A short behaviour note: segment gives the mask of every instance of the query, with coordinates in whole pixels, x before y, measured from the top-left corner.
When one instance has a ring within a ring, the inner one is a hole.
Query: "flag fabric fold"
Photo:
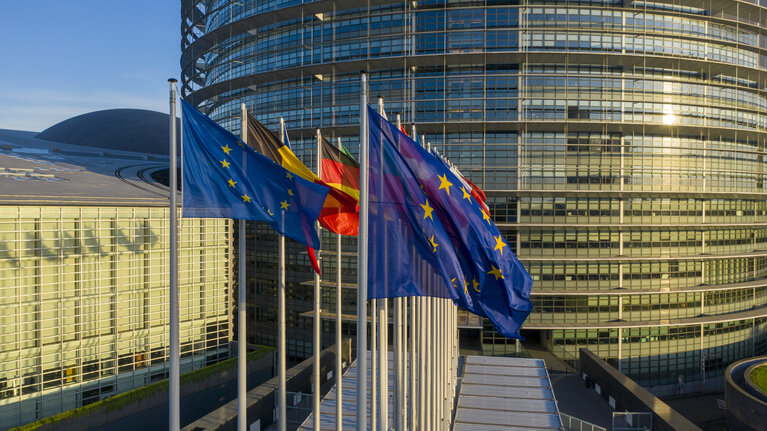
[[[514,255],[498,229],[461,179],[445,164],[404,134],[368,106],[370,152],[369,259],[369,298],[378,298],[416,295],[450,297],[456,304],[490,320],[501,334],[510,338],[520,338],[519,329],[533,308],[529,298],[532,285],[531,277]]]
[[[359,176],[360,170],[359,163],[344,149],[333,146],[328,140],[322,137],[321,160],[322,165],[321,176],[323,181],[332,186],[343,191],[357,200],[359,200]]]
[[[303,179],[328,187],[330,191],[318,219],[321,225],[332,232],[343,235],[356,236],[359,222],[357,199],[341,190],[326,183],[300,161],[287,145],[283,144],[276,135],[248,113],[247,118],[247,143],[257,151]]]
[[[327,188],[296,176],[266,157],[255,152],[238,138],[190,105],[182,99],[183,125],[183,217],[227,218],[268,222],[273,229],[289,238],[311,247],[318,248],[320,243],[314,223],[319,215],[328,192]]]

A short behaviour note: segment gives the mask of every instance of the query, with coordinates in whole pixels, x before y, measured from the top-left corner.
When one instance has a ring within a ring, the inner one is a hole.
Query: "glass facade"
[[[4,327],[0,335],[0,428],[14,427],[71,409],[166,378],[169,349],[168,328],[169,208],[143,207],[0,206],[0,326]],[[231,325],[230,258],[231,222],[223,219],[181,219],[179,223],[179,273],[181,372],[191,371],[228,357]]]
[[[767,316],[767,205],[765,201],[767,117],[767,8],[757,1],[636,1],[594,0],[370,1],[370,7],[313,1],[182,0],[182,92],[187,99],[228,128],[238,133],[241,102],[261,121],[276,130],[281,115],[285,118],[295,153],[312,167],[316,127],[354,152],[358,144],[359,70],[369,71],[370,97],[383,96],[388,114],[399,113],[407,128],[411,124],[487,193],[494,220],[534,279],[534,311],[524,328],[564,360],[576,356],[579,347],[589,347],[650,388],[671,385],[658,370],[684,375],[688,383],[720,375],[731,360],[765,352],[763,317]],[[515,348],[486,327],[482,334],[487,353],[502,354]],[[344,258],[345,280],[356,280],[352,243]],[[329,285],[335,276],[332,256],[323,265]],[[334,242],[327,236],[327,249],[335,250]]]

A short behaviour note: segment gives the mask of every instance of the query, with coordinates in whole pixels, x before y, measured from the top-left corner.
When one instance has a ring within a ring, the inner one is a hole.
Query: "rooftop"
[[[151,175],[164,171],[167,177],[168,159],[167,155],[168,129],[167,114],[145,111],[146,115],[136,115],[135,110],[112,110],[112,122],[103,124],[98,121],[78,121],[79,134],[70,133],[64,143],[41,138],[46,136],[62,138],[64,133],[46,133],[73,120],[67,120],[40,133],[0,129],[0,204],[45,205],[150,206],[168,206],[168,188],[154,180]],[[158,137],[161,133],[158,129],[158,116],[165,118],[165,154],[142,152],[151,145],[156,145]],[[123,127],[111,127],[120,122],[119,112],[125,113],[132,131],[128,133]],[[117,137],[110,141],[106,137],[126,132],[130,140]],[[100,139],[95,140],[87,136],[89,132]],[[73,130],[68,126],[59,130]],[[142,123],[140,118],[151,119]],[[100,116],[95,116],[94,120],[99,120]]]

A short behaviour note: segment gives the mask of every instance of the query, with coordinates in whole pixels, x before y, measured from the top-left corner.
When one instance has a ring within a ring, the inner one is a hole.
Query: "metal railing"
[[[594,424],[588,422],[560,412],[559,414],[563,427],[565,431],[606,431],[606,428],[598,426]]]

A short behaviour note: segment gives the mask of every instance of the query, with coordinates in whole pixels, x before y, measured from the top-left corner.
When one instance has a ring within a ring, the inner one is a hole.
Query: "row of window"
[[[537,288],[549,291],[553,290],[592,291],[619,288],[638,290],[681,289],[694,287],[703,284],[712,285],[737,283],[751,281],[767,276],[767,259],[761,256],[750,258],[728,258],[703,261],[681,260],[665,260],[638,262],[634,261],[621,263],[607,261],[603,262],[562,262],[538,261],[520,256],[525,267],[532,277]],[[504,235],[509,240],[509,235]]]

